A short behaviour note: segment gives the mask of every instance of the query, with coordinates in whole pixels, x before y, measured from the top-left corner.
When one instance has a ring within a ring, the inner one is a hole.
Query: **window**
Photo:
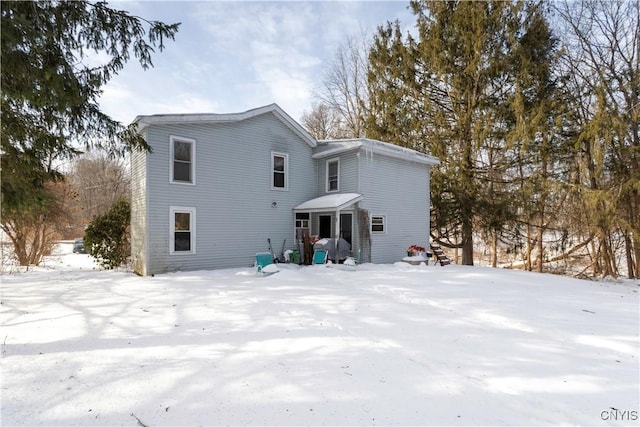
[[[326,191],[329,192],[339,191],[339,159],[335,159],[327,161],[327,178]]]
[[[171,182],[176,183],[180,183],[195,184],[195,140],[170,136],[171,164]]]
[[[372,215],[371,220],[371,233],[374,234],[385,234],[386,232],[386,216],[382,215]]]
[[[295,226],[297,228],[304,228],[309,229],[310,227],[310,214],[308,213],[296,213]]]
[[[189,253],[195,253],[195,208],[185,207],[170,207],[170,254]]]
[[[272,189],[287,190],[288,188],[288,154],[284,154],[272,152]]]

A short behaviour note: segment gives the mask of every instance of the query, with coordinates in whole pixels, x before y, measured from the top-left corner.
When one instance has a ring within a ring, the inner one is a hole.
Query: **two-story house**
[[[317,141],[277,105],[273,104],[240,113],[228,114],[179,114],[140,116],[135,121],[152,151],[134,151],[131,156],[132,186],[131,238],[133,267],[136,273],[145,275],[174,271],[252,266],[256,252],[267,251],[269,238],[276,252],[297,247],[301,229],[312,235],[323,237],[342,237],[351,244],[351,253],[362,262],[390,263],[402,258],[409,244],[428,245],[430,220],[429,182],[430,168],[439,163],[436,158],[390,144],[367,139]]]

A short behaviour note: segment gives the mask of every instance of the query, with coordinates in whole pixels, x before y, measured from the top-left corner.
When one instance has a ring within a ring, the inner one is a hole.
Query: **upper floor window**
[[[329,192],[339,191],[339,159],[333,159],[327,161],[327,176],[326,191]]]
[[[195,140],[186,138],[171,136],[170,140],[171,148],[170,159],[171,157],[171,182],[178,183],[182,183],[195,184]]]
[[[195,253],[195,218],[196,212],[195,208],[187,207],[170,207],[170,254],[187,253]]]
[[[272,189],[287,190],[288,188],[288,154],[284,154],[280,153],[272,152]]]

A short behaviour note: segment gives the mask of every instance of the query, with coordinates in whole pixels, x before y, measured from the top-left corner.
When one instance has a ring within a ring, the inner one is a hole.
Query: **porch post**
[[[340,209],[336,209],[335,228],[335,241],[334,246],[335,244],[334,251],[335,256],[334,262],[339,263],[339,255],[338,251],[339,249],[340,227]]]

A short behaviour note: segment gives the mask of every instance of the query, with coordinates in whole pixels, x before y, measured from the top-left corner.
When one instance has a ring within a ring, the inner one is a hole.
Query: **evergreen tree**
[[[513,86],[509,106],[513,119],[507,135],[508,147],[512,148],[515,168],[511,175],[515,184],[512,188],[518,210],[518,223],[525,231],[526,244],[524,254],[525,268],[542,271],[545,254],[545,243],[556,233],[550,233],[558,224],[558,219],[566,199],[566,184],[568,180],[568,165],[574,157],[574,150],[569,139],[562,134],[566,113],[567,102],[560,90],[560,81],[565,77],[553,71],[558,68],[559,53],[558,41],[553,35],[545,16],[542,4],[529,4],[525,9],[522,31],[512,52],[513,76]],[[535,249],[537,257],[535,264],[532,258]]]
[[[369,90],[370,113],[366,120],[369,136],[391,141],[396,144],[431,153],[441,159],[442,165],[433,171],[431,180],[433,216],[432,236],[445,246],[462,248],[462,264],[473,265],[473,237],[475,232],[486,231],[497,237],[508,223],[514,219],[518,207],[514,198],[512,179],[515,158],[508,141],[510,130],[515,126],[514,93],[519,77],[524,83],[524,73],[529,72],[527,87],[522,86],[522,94],[545,99],[546,92],[536,89],[536,83],[544,86],[550,83],[536,68],[549,63],[554,47],[553,40],[539,5],[520,2],[489,1],[485,2],[450,1],[446,2],[412,1],[410,6],[417,17],[418,39],[402,35],[397,22],[378,30],[370,55]],[[539,138],[546,130],[529,128],[527,132]],[[536,111],[543,113],[545,108],[541,107]],[[526,115],[533,111],[528,106]],[[529,52],[523,52],[529,43]]]
[[[103,267],[107,269],[111,269],[116,268],[125,263],[130,255],[131,246],[129,237],[130,213],[131,211],[129,202],[125,200],[118,200],[104,215],[98,215],[89,225],[86,230],[84,238],[84,245],[90,255]]]
[[[120,154],[131,146],[148,148],[140,136],[100,111],[98,100],[103,85],[123,68],[132,52],[144,69],[152,66],[151,56],[155,48],[163,49],[165,38],[173,39],[179,25],[146,20],[109,7],[106,2],[46,0],[40,1],[0,1],[1,27],[2,86],[0,135],[2,154],[2,227],[11,227],[10,220],[28,216],[37,216],[51,206],[52,196],[44,184],[60,176],[52,165],[57,161],[70,158],[79,153],[78,145],[107,148],[112,154]],[[109,59],[105,64],[97,66],[85,65],[88,53],[105,54]],[[11,235],[22,235],[17,229]]]
[[[454,1],[446,2],[412,1],[411,6],[417,20],[419,39],[403,38],[398,23],[379,29],[370,57],[369,93],[371,113],[367,120],[370,135],[436,155],[442,160],[442,165],[432,173],[432,198],[436,222],[433,231],[445,233],[440,238],[449,239],[449,245],[462,248],[462,264],[473,265],[473,233],[477,218],[492,218],[494,224],[497,215],[508,215],[506,200],[495,206],[488,205],[481,189],[486,186],[482,179],[487,177],[486,147],[489,143],[494,151],[502,148],[504,143],[505,110],[513,77],[510,56],[522,25],[520,13],[524,4],[500,1],[478,2]],[[499,223],[507,218],[498,218]]]

